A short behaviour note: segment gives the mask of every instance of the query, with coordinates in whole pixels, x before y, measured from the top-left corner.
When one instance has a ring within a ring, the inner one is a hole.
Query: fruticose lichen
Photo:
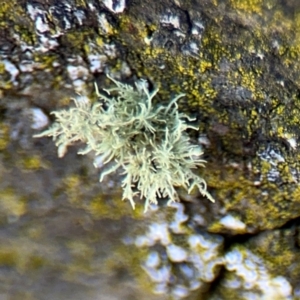
[[[73,99],[76,106],[67,110],[55,111],[56,120],[51,127],[34,137],[52,136],[58,148],[58,156],[62,158],[67,151],[67,147],[77,141],[85,142],[87,146],[77,154],[86,154],[93,150],[104,164],[110,163],[108,168],[101,173],[100,182],[107,175],[122,167],[124,177],[122,181],[123,193],[123,199],[128,199],[134,209],[135,207],[134,197],[138,195],[145,200],[145,212],[151,203],[157,204],[157,198],[167,198],[169,203],[177,200],[178,196],[174,187],[182,186],[190,193],[194,187],[198,187],[199,191],[210,200],[214,201],[212,197],[208,192],[205,180],[191,170],[204,165],[205,161],[201,159],[202,151],[200,146],[191,144],[190,139],[185,130],[189,128],[196,130],[199,128],[187,123],[194,120],[179,112],[176,101],[184,95],[177,95],[167,106],[154,106],[152,101],[158,91],[149,92],[146,81],[142,80],[136,83],[136,89],[129,85],[123,84],[109,77],[115,83],[115,87],[105,90],[107,95],[100,94],[96,85],[96,91],[100,101],[93,104],[83,98]]]

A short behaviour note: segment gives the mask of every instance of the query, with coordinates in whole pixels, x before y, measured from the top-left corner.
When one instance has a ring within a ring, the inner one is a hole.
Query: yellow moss
[[[4,213],[7,217],[11,217],[18,218],[25,214],[27,210],[27,206],[24,200],[13,192],[13,190],[8,188],[1,192],[0,197],[0,205],[2,213]]]
[[[251,13],[256,13],[261,14],[262,12],[262,7],[261,7],[264,2],[263,0],[230,0],[231,6],[235,9]]]
[[[300,199],[300,186],[297,186],[292,193],[291,196],[292,199]]]
[[[72,50],[73,54],[77,52],[81,52],[82,47],[87,43],[91,40],[95,40],[93,39],[96,38],[95,34],[90,30],[80,30],[82,31],[74,30],[70,30],[64,34],[62,38],[64,43],[66,43],[68,47],[72,48]]]
[[[25,171],[35,171],[42,168],[46,166],[44,161],[42,161],[41,157],[40,157],[37,155],[33,155],[28,157],[23,157],[22,160],[17,163],[22,170]]]
[[[200,70],[198,70],[202,73],[203,73],[208,70],[212,67],[212,65],[210,61],[200,60]]]
[[[261,161],[261,166],[253,170],[254,175],[258,171],[263,176],[259,185],[255,185],[253,180],[247,179],[240,168],[236,167],[223,166],[221,171],[216,171],[216,167],[206,166],[210,169],[204,175],[211,189],[214,189],[214,197],[217,201],[221,201],[227,212],[239,212],[241,220],[248,226],[252,226],[266,228],[274,228],[275,224],[280,224],[291,217],[291,211],[287,211],[287,206],[291,207],[293,199],[300,199],[298,198],[292,198],[288,190],[283,190],[279,191],[277,185],[271,183],[266,180],[266,176],[271,167],[269,162]],[[284,164],[277,167],[283,180],[293,182],[290,175],[290,171]],[[223,229],[217,221],[209,227],[209,231],[214,232],[218,232]],[[296,202],[294,207],[297,207]],[[272,215],[272,218],[267,217]]]
[[[148,248],[145,249],[141,248],[137,249],[135,245],[125,245],[123,244],[115,250],[113,254],[105,261],[103,268],[106,272],[113,273],[117,270],[119,270],[123,268],[129,271],[131,276],[137,280],[138,285],[142,287],[144,291],[149,292],[150,296],[153,292],[153,282],[149,278],[148,274],[141,268],[141,263],[145,261],[149,252]]]
[[[24,11],[21,10],[21,6],[16,0],[12,0],[10,1],[1,1],[0,10],[0,25],[5,25],[5,22],[2,21],[6,19],[6,18],[11,19],[17,17],[17,14]]]
[[[267,232],[263,234],[262,238],[259,239],[259,244],[250,244],[251,249],[255,254],[260,256],[264,261],[269,271],[274,276],[282,275],[291,278],[298,278],[300,273],[300,268],[294,264],[294,268],[289,268],[296,260],[297,262],[299,256],[297,252],[295,252],[295,245],[292,241],[294,237],[294,231],[289,229],[285,229],[281,230],[278,230]]]
[[[0,74],[2,74],[6,71],[5,66],[3,62],[0,62]]]
[[[38,42],[38,38],[36,34],[33,26],[26,24],[24,27],[24,24],[18,25],[20,24],[16,24],[15,26],[14,24],[14,29],[15,35],[19,37],[20,40],[30,46],[32,46]]]
[[[114,195],[110,193],[109,197],[103,196],[94,198],[85,208],[95,219],[105,218],[114,219],[119,219],[129,214],[136,219],[142,218],[144,216],[143,209],[143,205],[136,205],[135,210],[128,210],[131,204],[127,201],[120,201],[122,197],[121,192]]]
[[[103,47],[104,46],[104,42],[102,37],[98,36],[99,37],[96,37],[95,41],[96,45],[100,46],[98,47]],[[88,50],[87,52],[89,52]]]
[[[51,54],[44,54],[36,53],[33,55],[33,59],[35,63],[37,63],[38,68],[46,71],[52,71],[53,69],[53,63],[56,62],[57,58],[55,55]]]
[[[45,265],[46,261],[42,256],[35,254],[34,246],[33,244],[32,247],[23,240],[9,240],[5,243],[1,243],[0,250],[0,266],[4,266],[12,268],[15,268],[18,272],[23,273],[30,271],[36,270]]]
[[[14,38],[20,38],[21,41],[29,45],[33,45],[37,39],[33,26],[32,22],[29,17],[24,10],[20,2],[15,0],[10,1],[1,1],[0,10],[0,26],[2,31],[5,27],[8,30],[13,30]]]
[[[81,203],[83,199],[81,198],[84,191],[81,191],[83,188],[82,180],[80,176],[76,174],[72,174],[63,179],[64,189],[68,197],[68,200],[73,204],[79,204]]]
[[[75,0],[75,5],[79,7],[86,7],[87,5],[85,0]]]
[[[82,177],[76,174],[72,174],[63,179],[63,189],[67,196],[70,203],[78,208],[83,209],[89,213],[90,213],[93,219],[101,219],[106,218],[115,219],[119,219],[130,214],[136,218],[143,217],[143,206],[138,204],[134,211],[128,210],[128,206],[130,206],[130,203],[125,201],[123,203],[121,200],[122,198],[121,189],[117,191],[106,196],[105,194],[100,194],[90,200],[86,195],[86,191],[88,188],[84,182]]]
[[[9,126],[3,123],[0,123],[0,151],[5,150],[8,145],[10,140],[9,133]]]
[[[17,261],[18,254],[12,251],[12,249],[5,247],[1,247],[0,250],[0,266],[13,267],[16,265]]]
[[[38,255],[32,255],[28,258],[27,267],[26,265],[26,270],[31,271],[31,270],[35,270],[39,269],[44,266],[46,262],[44,258]]]

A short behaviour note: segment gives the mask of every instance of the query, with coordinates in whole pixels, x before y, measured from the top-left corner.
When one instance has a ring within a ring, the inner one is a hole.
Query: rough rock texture
[[[150,288],[174,298],[207,299],[295,299],[300,298],[299,273],[299,235],[300,195],[299,176],[300,74],[300,6],[297,1],[266,0],[146,1],[138,0],[40,1],[10,0],[0,5],[0,273],[1,281],[0,294],[3,299],[77,299],[114,299],[161,299],[150,294]],[[120,175],[112,176],[100,185],[91,158],[76,156],[76,146],[61,161],[56,156],[56,150],[50,139],[35,140],[31,137],[52,122],[49,112],[71,105],[69,99],[78,92],[95,100],[94,81],[101,89],[110,86],[105,74],[130,84],[141,78],[148,80],[150,88],[159,88],[160,101],[165,104],[175,95],[184,92],[187,96],[179,101],[179,110],[198,119],[200,136],[191,135],[195,142],[202,144],[208,164],[202,174],[216,203],[211,203],[196,193],[191,196],[179,189],[182,203],[174,208],[163,207],[146,215],[142,214],[142,204],[133,213],[128,202],[121,202]],[[155,281],[150,285],[148,275]]]

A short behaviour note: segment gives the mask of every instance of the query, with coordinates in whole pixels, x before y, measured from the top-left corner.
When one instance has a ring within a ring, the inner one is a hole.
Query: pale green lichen
[[[76,106],[67,110],[55,111],[56,121],[50,128],[34,137],[52,136],[58,148],[58,154],[60,158],[66,153],[67,147],[77,141],[85,142],[88,146],[77,153],[84,154],[94,150],[96,156],[100,156],[105,165],[110,162],[109,168],[101,173],[100,182],[107,175],[122,167],[124,177],[122,181],[123,193],[123,199],[128,199],[134,209],[135,206],[134,197],[138,195],[145,200],[145,212],[151,202],[157,204],[157,198],[167,198],[169,203],[178,200],[177,192],[174,187],[183,186],[189,193],[196,185],[202,195],[213,201],[212,197],[207,191],[206,182],[191,170],[203,165],[205,161],[200,158],[202,152],[199,146],[191,144],[189,137],[185,131],[189,128],[197,130],[195,126],[187,124],[185,120],[192,121],[189,117],[179,112],[176,102],[182,95],[178,95],[166,106],[154,106],[152,100],[159,90],[149,92],[146,81],[140,81],[136,84],[136,88],[119,82],[109,77],[115,83],[116,87],[106,90],[107,96],[99,93],[96,85],[96,91],[101,101],[94,104],[83,100],[83,98],[73,99]]]

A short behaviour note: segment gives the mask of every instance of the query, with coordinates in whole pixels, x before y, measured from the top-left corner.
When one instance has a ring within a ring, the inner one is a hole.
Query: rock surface
[[[154,1],[94,0],[39,1],[11,0],[0,5],[0,257],[0,299],[167,299],[166,293],[177,299],[294,299],[300,298],[299,273],[299,217],[300,213],[299,152],[300,24],[300,6],[297,1],[261,0]],[[76,154],[79,146],[74,146],[63,159],[57,159],[55,145],[48,139],[32,139],[33,135],[52,122],[51,111],[72,105],[69,99],[79,93],[95,101],[94,82],[102,89],[110,86],[105,74],[130,84],[141,78],[148,80],[150,88],[159,88],[159,99],[163,104],[182,92],[187,96],[179,101],[179,110],[198,119],[200,136],[190,134],[196,143],[202,144],[207,162],[203,175],[216,202],[211,203],[196,193],[189,195],[178,189],[182,202],[174,207],[162,207],[144,215],[142,201],[133,212],[129,203],[121,201],[120,173],[112,176],[100,185],[97,172],[92,163],[93,157],[81,157]],[[161,294],[152,296],[151,289]]]

